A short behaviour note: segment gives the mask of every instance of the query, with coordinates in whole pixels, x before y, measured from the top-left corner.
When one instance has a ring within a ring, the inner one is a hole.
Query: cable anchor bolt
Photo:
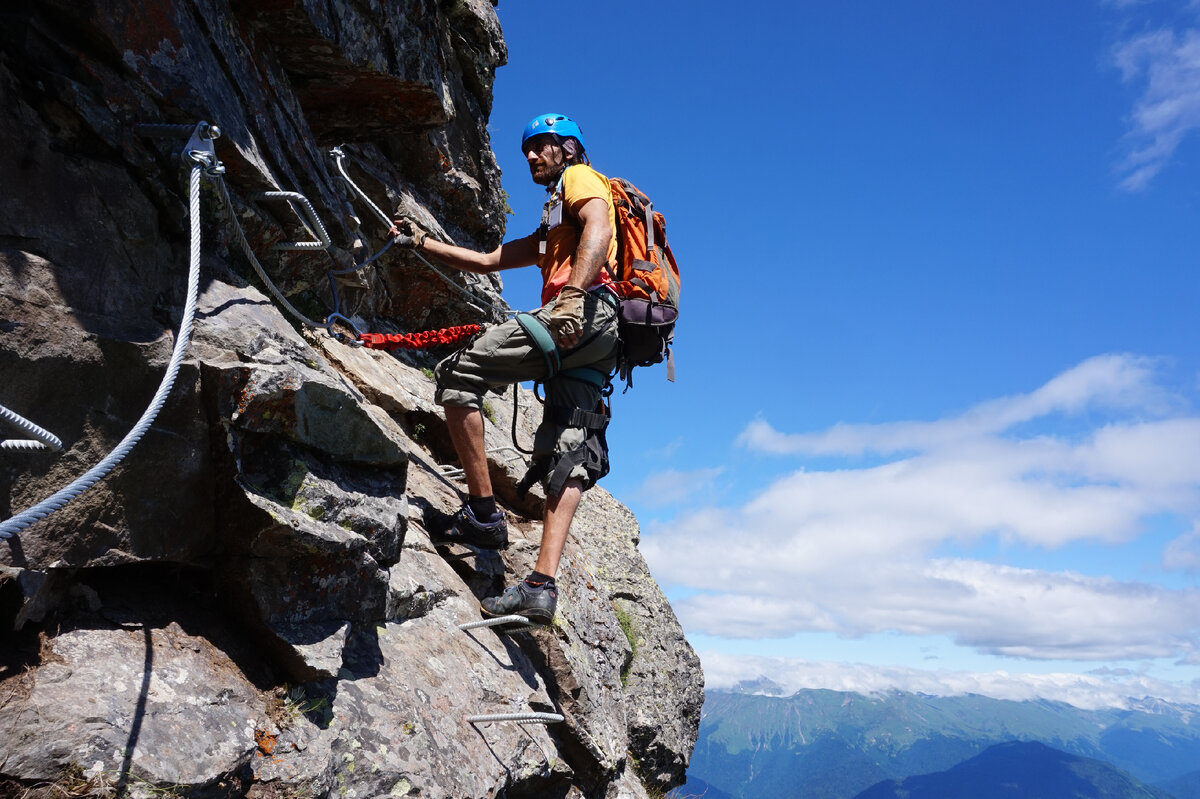
[[[225,168],[216,155],[214,141],[221,135],[220,128],[205,121],[199,121],[196,126],[182,152],[181,156],[186,164],[193,162],[202,164],[206,175],[213,177],[219,177],[225,174]]]

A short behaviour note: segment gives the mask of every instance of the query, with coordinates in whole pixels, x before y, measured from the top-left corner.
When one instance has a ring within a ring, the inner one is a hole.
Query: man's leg
[[[603,436],[604,418],[600,408],[602,388],[583,376],[567,374],[547,381],[544,417],[535,435],[534,474],[542,474],[547,496],[542,538],[534,571],[498,596],[483,599],[481,604],[484,615],[493,617],[517,614],[537,623],[548,624],[552,622],[557,602],[556,576],[571,524],[585,490],[607,471],[607,450]],[[584,301],[588,335],[584,343],[562,355],[562,368],[567,371],[586,367],[604,376],[615,370],[618,345],[615,308],[605,300],[590,296]],[[576,418],[576,410],[581,410],[593,418]]]
[[[572,520],[582,496],[582,483],[578,480],[568,480],[559,496],[547,498],[542,538],[535,570],[551,578],[555,577]]]
[[[573,517],[581,499],[583,489],[581,480],[572,479],[567,481],[559,495],[548,497],[538,558],[534,571],[528,576],[506,590],[501,596],[484,599],[481,604],[484,615],[493,617],[513,615],[521,615],[536,623],[551,624],[557,604],[557,589],[555,578]]]
[[[515,319],[488,330],[466,347],[443,360],[434,370],[437,383],[435,401],[443,407],[450,437],[463,470],[468,490],[467,502],[451,517],[440,517],[429,520],[428,530],[433,544],[462,544],[487,549],[501,549],[507,546],[508,540],[504,514],[496,505],[486,457],[483,416],[480,410],[483,394],[490,389],[539,377],[544,371],[544,359],[534,350],[535,344]]]
[[[449,517],[439,517],[427,523],[431,542],[435,544],[460,544],[489,549],[502,549],[508,545],[507,526],[503,513],[495,504],[486,456],[483,417],[481,412],[473,407],[445,404],[447,427],[461,464],[468,487],[468,500],[457,513]]]
[[[473,497],[487,497],[493,495],[486,455],[484,432],[484,423],[482,413],[474,408],[449,405],[445,405],[444,410],[450,435],[464,473],[469,495]]]

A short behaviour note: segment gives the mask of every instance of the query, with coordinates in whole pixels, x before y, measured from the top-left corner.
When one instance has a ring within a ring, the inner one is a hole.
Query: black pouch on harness
[[[609,472],[608,449],[605,434],[610,415],[601,402],[596,413],[577,408],[559,407],[547,407],[546,414],[554,414],[554,421],[566,428],[582,428],[585,432],[584,441],[578,446],[566,452],[546,454],[534,459],[526,473],[517,486],[518,497],[524,499],[530,487],[539,480],[546,480],[546,491],[548,496],[555,497],[561,495],[563,489],[577,467],[582,465],[587,476],[583,481],[585,489],[590,487]]]
[[[679,309],[673,305],[640,298],[626,298],[619,301],[619,333],[621,344],[619,360],[619,377],[627,382],[627,387],[632,385],[632,369],[641,366],[649,366],[667,360],[668,380],[674,381],[674,363],[670,347]]]

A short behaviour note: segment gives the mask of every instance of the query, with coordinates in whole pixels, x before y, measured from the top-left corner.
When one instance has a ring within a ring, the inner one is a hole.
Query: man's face
[[[525,143],[523,148],[530,170],[533,181],[541,185],[547,185],[557,177],[565,166],[565,155],[562,147],[556,143],[553,137],[548,134],[539,134],[528,139]]]

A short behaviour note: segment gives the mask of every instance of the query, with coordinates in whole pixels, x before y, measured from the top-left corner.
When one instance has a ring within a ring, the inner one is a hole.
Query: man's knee
[[[576,484],[585,492],[609,472],[608,447],[605,434],[609,416],[606,409],[599,403],[596,411],[585,411],[575,407],[553,406],[548,402],[543,423],[535,444],[535,454],[529,470],[518,485],[518,490],[522,495],[535,482],[540,481],[549,497],[558,497],[567,485]]]
[[[461,379],[460,374],[456,368],[457,360],[455,356],[451,356],[438,363],[434,369],[435,391],[434,399],[436,404],[446,407],[449,406],[470,408],[478,410],[482,408],[482,393],[475,387],[469,385]]]

